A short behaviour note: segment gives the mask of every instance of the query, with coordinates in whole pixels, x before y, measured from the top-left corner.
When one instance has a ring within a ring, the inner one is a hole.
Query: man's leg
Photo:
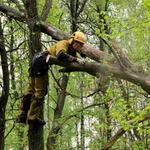
[[[48,78],[48,72],[46,72],[43,76],[37,77],[35,77],[35,87],[34,85],[35,92],[31,102],[30,109],[28,113],[28,122],[29,124],[33,123],[41,125],[43,125],[47,123],[43,120],[42,120],[39,118],[38,117],[40,113],[41,109],[44,99],[45,95],[47,94]]]
[[[23,95],[23,96],[20,106],[17,119],[16,118],[16,122],[21,123],[25,123],[26,121],[28,111],[30,107],[31,99],[32,94],[26,94],[28,95]]]
[[[34,91],[34,78],[31,78],[30,76],[28,85],[24,93],[20,106],[18,114],[18,118],[17,116],[16,121],[18,123],[26,123],[27,114],[29,109],[30,109],[31,99],[33,95]]]
[[[41,109],[43,102],[44,98],[38,99],[40,98],[36,98],[34,97],[31,102],[30,109],[28,112],[28,124],[32,124],[45,125],[46,123],[46,122],[38,117],[40,114]]]

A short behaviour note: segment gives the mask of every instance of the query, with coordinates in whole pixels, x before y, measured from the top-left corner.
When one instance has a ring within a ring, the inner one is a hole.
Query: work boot
[[[44,125],[47,123],[43,120],[42,120],[39,118],[38,117],[40,113],[41,108],[43,103],[44,98],[38,99],[40,98],[33,98],[30,106],[30,110],[28,112],[28,124],[33,124]]]
[[[27,114],[30,107],[31,100],[31,96],[33,95],[29,94],[26,94],[28,95],[23,95],[23,96],[20,106],[18,114],[18,117],[16,119],[16,123],[26,123]]]
[[[41,126],[46,124],[47,123],[43,120],[37,117],[36,119],[32,120],[28,120],[28,124],[30,125],[33,124],[37,125],[41,125]]]

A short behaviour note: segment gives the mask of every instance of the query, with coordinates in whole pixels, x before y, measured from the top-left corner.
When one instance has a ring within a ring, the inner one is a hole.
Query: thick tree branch
[[[94,76],[99,77],[100,75],[101,74],[107,76],[109,76],[114,75],[115,77],[129,81],[137,85],[137,86],[141,86],[147,93],[150,93],[150,77],[149,75],[134,73],[127,69],[123,71],[119,64],[109,64],[111,65],[95,62],[86,62],[86,64],[84,65],[79,65],[79,64],[75,62],[71,63],[64,63],[60,61],[57,60],[56,57],[52,56],[51,55],[49,63],[50,65],[54,64],[68,68],[63,72],[67,71],[65,72],[81,71],[86,72]]]
[[[23,22],[27,19],[26,18],[25,12],[21,12],[6,5],[2,3],[0,3],[0,11],[7,15],[7,16],[12,18],[13,19]]]

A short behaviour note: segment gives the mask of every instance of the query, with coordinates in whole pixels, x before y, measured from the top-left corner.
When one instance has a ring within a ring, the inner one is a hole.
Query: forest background
[[[0,150],[20,150],[24,149],[35,150],[54,150],[104,150],[108,149],[115,150],[146,150],[150,149],[150,113],[149,115],[150,101],[149,97],[150,91],[149,75],[150,71],[150,4],[149,0],[66,0],[41,0],[36,2],[36,0],[0,0],[0,54],[1,58],[0,81]],[[15,123],[15,119],[18,112],[20,102],[28,81],[28,73],[29,63],[33,55],[43,49],[44,50],[58,41],[67,37],[75,31],[80,31],[84,32],[87,38],[87,43],[82,52],[88,56],[85,59],[87,63],[83,67],[77,64],[71,64],[70,68],[71,73],[66,73],[58,71],[64,66],[67,67],[66,64],[61,64],[54,59],[55,64],[60,65],[51,65],[49,71],[49,87],[48,94],[45,99],[44,107],[41,116],[48,123],[43,127],[30,126],[28,132],[28,126]]]

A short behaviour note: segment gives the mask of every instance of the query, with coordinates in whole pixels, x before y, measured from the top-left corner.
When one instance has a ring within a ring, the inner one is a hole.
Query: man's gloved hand
[[[79,64],[84,65],[85,63],[84,59],[78,58],[76,60]]]

